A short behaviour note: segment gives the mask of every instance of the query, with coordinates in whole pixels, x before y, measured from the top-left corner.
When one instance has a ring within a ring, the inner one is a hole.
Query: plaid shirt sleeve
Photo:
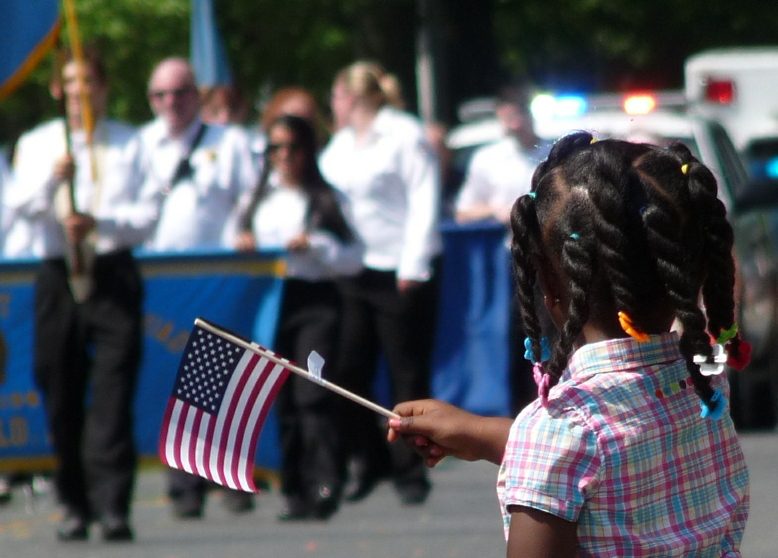
[[[573,408],[552,414],[535,402],[522,412],[512,426],[498,480],[501,509],[507,536],[510,520],[509,506],[525,506],[549,513],[568,521],[576,521],[588,495],[596,489],[602,460],[598,448],[596,435],[585,423]]]

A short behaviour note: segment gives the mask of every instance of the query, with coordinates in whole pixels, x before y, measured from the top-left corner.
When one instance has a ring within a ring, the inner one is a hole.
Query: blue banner
[[[227,252],[179,255],[138,254],[146,285],[144,353],[135,408],[135,435],[141,456],[156,460],[160,424],[185,343],[195,318],[202,317],[272,349],[283,284],[284,257],[282,253],[272,252],[243,255]],[[444,257],[438,325],[432,375],[432,393],[436,397],[484,415],[507,416],[509,409],[508,374],[508,329],[511,299],[511,281],[505,227],[494,224],[460,226],[443,225]],[[33,261],[0,261],[0,409],[0,470],[50,469],[52,461],[42,401],[32,381],[33,314],[33,282],[37,264]],[[256,462],[263,469],[278,469],[280,458],[275,418],[271,411],[260,438]],[[384,402],[388,387],[385,378],[378,382],[378,400]]]
[[[174,382],[181,354],[196,317],[201,317],[267,346],[273,346],[277,316],[281,299],[285,261],[281,253],[273,252],[241,255],[230,252],[213,254],[161,255],[139,255],[146,286],[144,352],[135,405],[135,434],[139,452],[144,457],[156,457],[162,415]],[[33,286],[36,262],[4,263],[0,268],[0,367],[4,377],[0,389],[0,467],[7,470],[49,468],[51,451],[42,402],[32,380],[33,314]],[[257,453],[257,465],[275,470],[279,462],[276,429],[272,415],[266,424]]]
[[[0,4],[0,40],[3,44],[0,48],[0,100],[6,96],[20,84],[46,53],[54,45],[59,29],[59,0],[3,0]]]
[[[483,223],[461,225],[443,224],[444,258],[436,346],[433,363],[432,392],[435,397],[448,401],[476,413],[494,416],[507,416],[510,409],[510,398],[508,389],[510,308],[512,299],[509,251],[506,244],[507,232],[505,227],[499,224]]]

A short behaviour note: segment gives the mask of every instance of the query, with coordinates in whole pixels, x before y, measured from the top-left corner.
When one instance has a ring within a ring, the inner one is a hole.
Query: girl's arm
[[[502,460],[505,446],[507,442],[512,420],[507,418],[481,416],[470,413],[444,402],[430,399],[401,403],[394,408],[394,412],[401,415],[402,419],[389,419],[388,441],[394,441],[401,437],[424,457],[428,466],[433,467],[444,457],[448,455],[471,461],[486,460],[499,465]]]
[[[577,523],[567,521],[548,513],[528,507],[518,506],[508,506],[511,513],[510,529],[507,546],[507,558],[546,558],[552,556],[556,558],[574,558],[577,554]]]

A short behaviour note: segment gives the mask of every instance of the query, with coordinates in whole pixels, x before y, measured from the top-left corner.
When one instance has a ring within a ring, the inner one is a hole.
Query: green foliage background
[[[440,96],[445,99],[446,120],[453,121],[455,104],[468,97],[491,93],[505,79],[523,77],[544,88],[588,91],[646,87],[681,87],[683,60],[692,53],[715,46],[778,43],[778,3],[774,0],[574,0],[425,0],[434,7]],[[404,85],[410,108],[414,109],[415,32],[422,0],[213,0],[232,67],[242,89],[257,106],[273,88],[294,83],[311,88],[324,106],[334,72],[357,58],[375,58],[398,76]],[[104,53],[111,81],[110,115],[138,124],[151,117],[145,97],[145,83],[153,65],[161,58],[173,54],[189,56],[189,0],[75,0],[84,42],[97,44]],[[46,87],[52,64],[43,64],[20,89],[0,103],[0,144],[10,145],[22,130],[55,115],[56,109]]]

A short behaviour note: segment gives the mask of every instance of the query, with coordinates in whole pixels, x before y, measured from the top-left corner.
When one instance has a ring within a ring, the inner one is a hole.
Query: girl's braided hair
[[[680,346],[696,390],[703,401],[715,408],[709,376],[703,376],[692,358],[696,353],[712,358],[710,339],[734,323],[734,264],[732,254],[733,235],[723,203],[717,198],[717,183],[712,173],[681,143],[665,148],[616,140],[594,141],[589,133],[574,133],[559,140],[533,174],[531,193],[517,199],[511,213],[513,266],[517,281],[521,314],[535,357],[539,361],[541,332],[534,297],[539,268],[559,271],[567,288],[567,316],[545,369],[555,384],[566,366],[576,340],[589,318],[603,324],[616,322],[618,310],[629,314],[637,328],[643,330],[659,307],[670,305],[682,327]],[[705,311],[699,305],[701,293]]]

